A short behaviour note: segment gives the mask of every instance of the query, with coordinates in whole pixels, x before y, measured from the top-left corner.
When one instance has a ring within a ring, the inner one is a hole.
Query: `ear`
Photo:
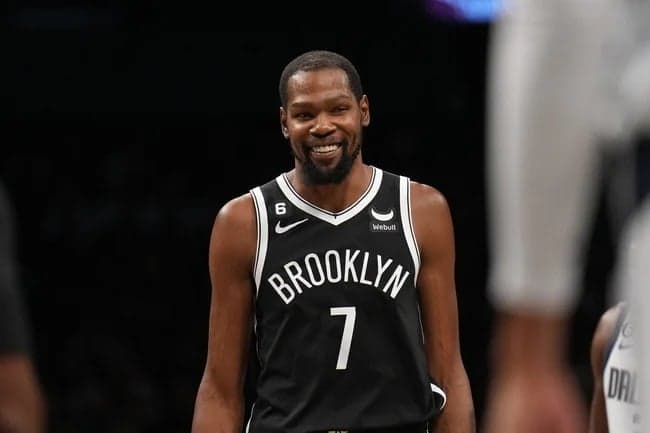
[[[287,114],[283,107],[280,107],[280,115],[281,131],[285,139],[288,139],[289,137],[288,129],[287,124]]]
[[[370,113],[369,102],[367,96],[368,95],[363,95],[360,100],[361,120],[363,126],[365,127],[369,125],[370,121]]]

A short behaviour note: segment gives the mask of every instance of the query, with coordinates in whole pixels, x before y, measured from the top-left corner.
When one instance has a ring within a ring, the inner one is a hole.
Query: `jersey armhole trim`
[[[249,433],[250,427],[251,422],[253,417],[253,412],[255,407],[255,403],[253,403],[251,407],[251,409],[248,420],[245,427],[245,433]]]
[[[256,289],[256,297],[259,293],[260,283],[268,246],[268,222],[265,201],[260,187],[256,187],[250,191],[255,205],[256,217],[257,239],[255,257],[253,268],[253,272]]]
[[[447,398],[446,394],[443,389],[442,389],[435,384],[434,383],[430,383],[431,390],[435,397],[436,403],[437,403],[440,398],[441,402],[438,409],[440,412],[446,406]]]
[[[399,186],[400,216],[405,239],[414,264],[414,285],[417,285],[420,263],[420,257],[419,250],[413,228],[411,208],[410,185],[410,178],[400,175]]]

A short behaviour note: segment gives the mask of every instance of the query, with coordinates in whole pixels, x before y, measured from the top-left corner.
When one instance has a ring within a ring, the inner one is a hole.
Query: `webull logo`
[[[371,220],[370,225],[370,230],[374,232],[396,232],[397,230],[397,225],[396,223],[392,223],[372,222]]]

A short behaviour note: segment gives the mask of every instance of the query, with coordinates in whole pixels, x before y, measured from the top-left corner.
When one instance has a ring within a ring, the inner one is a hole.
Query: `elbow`
[[[235,432],[241,430],[244,411],[243,393],[227,392],[215,381],[208,377],[204,376],[198,388],[196,396],[195,405],[192,423],[192,433],[200,433],[213,431],[219,426],[220,431]]]
[[[234,414],[240,413],[243,409],[244,403],[244,395],[243,390],[236,387],[224,385],[209,375],[204,375],[199,385],[196,395],[195,403],[196,409],[194,410],[200,411],[207,407],[211,411],[222,411]]]

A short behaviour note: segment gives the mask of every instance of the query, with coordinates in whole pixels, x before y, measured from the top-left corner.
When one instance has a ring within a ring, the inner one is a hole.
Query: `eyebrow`
[[[334,97],[328,98],[324,100],[325,103],[340,102],[348,102],[355,99],[348,95],[339,95]],[[289,104],[289,108],[303,108],[313,106],[311,105],[315,105],[311,102],[305,101],[292,102],[294,103]]]

